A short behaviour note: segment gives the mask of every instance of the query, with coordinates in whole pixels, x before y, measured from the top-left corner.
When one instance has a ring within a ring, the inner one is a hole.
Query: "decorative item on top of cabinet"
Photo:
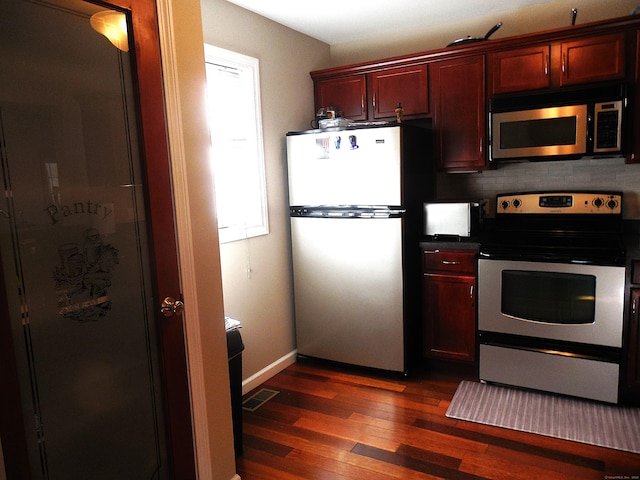
[[[435,153],[438,170],[453,172],[479,171],[486,167],[486,135],[485,64],[485,55],[472,56],[434,62],[429,65],[429,73],[431,80],[431,103],[433,107],[433,126],[435,137]]]
[[[372,97],[372,115],[373,119],[395,118],[398,104],[402,104],[404,118],[414,115],[429,114],[427,64],[422,64],[374,72],[369,75]]]
[[[348,75],[350,76],[339,77],[320,80],[315,83],[315,96],[316,110],[323,107],[334,106],[337,110],[339,116],[353,120],[367,120],[366,85],[366,75]]]
[[[490,93],[497,94],[525,91],[592,83],[611,80],[623,79],[625,75],[625,32],[589,37],[575,40],[521,48],[516,48],[488,54]]]
[[[477,250],[473,249],[458,250],[452,249],[423,249],[423,317],[424,339],[423,354],[428,357],[453,360],[471,363],[476,363],[476,264]]]

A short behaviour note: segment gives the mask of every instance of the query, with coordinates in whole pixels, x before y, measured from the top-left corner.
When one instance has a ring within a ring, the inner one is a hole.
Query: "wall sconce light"
[[[116,47],[122,51],[128,52],[129,48],[127,33],[127,25],[126,14],[111,10],[107,10],[95,14],[90,17],[90,24],[95,31],[103,35]]]

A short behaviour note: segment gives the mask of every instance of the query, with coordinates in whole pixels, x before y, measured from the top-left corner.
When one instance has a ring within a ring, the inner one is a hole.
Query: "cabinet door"
[[[549,65],[550,49],[548,45],[510,50],[496,53],[489,55],[489,74],[491,78],[491,92],[495,94],[548,88],[550,84]]]
[[[433,121],[435,136],[436,158],[438,169],[446,171],[476,171],[484,168],[486,164],[485,144],[486,132],[485,107],[485,76],[484,55],[468,57],[431,63],[429,73],[431,80],[431,105],[433,105]]]
[[[628,361],[628,385],[633,392],[640,392],[640,306],[640,288],[632,288],[630,292],[631,308],[630,307],[629,338]]]
[[[476,355],[475,294],[475,277],[471,276],[442,275],[438,274],[425,274],[423,298],[424,304],[424,335],[425,355],[433,357],[470,362],[474,362]]]
[[[634,86],[631,90],[633,99],[631,105],[633,116],[631,128],[627,130],[628,137],[630,140],[630,152],[627,163],[640,163],[640,136],[634,134],[640,125],[640,30],[636,32],[636,52],[634,78]]]
[[[354,120],[367,120],[366,89],[366,79],[365,75],[351,75],[351,76],[322,80],[316,82],[316,109],[323,107],[333,107],[337,113],[341,112],[342,117]]]
[[[561,65],[560,86],[572,85],[624,78],[625,74],[625,33],[614,34],[592,37],[561,44]]]
[[[370,74],[372,93],[373,119],[396,118],[395,110],[399,102],[402,104],[404,116],[427,114],[429,110],[428,93],[427,64],[399,68],[377,72]]]

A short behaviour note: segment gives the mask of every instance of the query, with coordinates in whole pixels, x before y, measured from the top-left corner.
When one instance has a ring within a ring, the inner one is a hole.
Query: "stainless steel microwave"
[[[490,101],[490,158],[492,162],[513,159],[546,160],[573,158],[609,154],[620,154],[624,151],[623,140],[626,99],[623,86],[618,86],[613,88],[587,91],[575,91],[559,94],[509,98]]]

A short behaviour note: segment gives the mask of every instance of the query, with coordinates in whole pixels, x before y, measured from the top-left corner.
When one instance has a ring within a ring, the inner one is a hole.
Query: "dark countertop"
[[[425,237],[419,243],[420,248],[452,249],[459,250],[479,250],[481,243],[481,239],[478,237]]]

